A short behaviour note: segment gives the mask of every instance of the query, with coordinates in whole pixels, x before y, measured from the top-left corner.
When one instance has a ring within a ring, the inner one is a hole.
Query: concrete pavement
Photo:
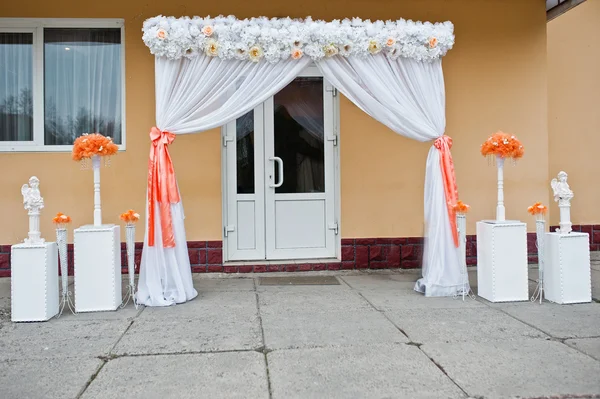
[[[600,303],[565,305],[530,303],[491,304],[482,299],[425,298],[411,290],[419,271],[314,273],[310,275],[336,275],[340,285],[260,285],[260,278],[270,275],[194,275],[194,282],[200,296],[191,302],[167,308],[134,308],[131,304],[116,312],[64,315],[45,323],[10,323],[10,279],[0,279],[0,398],[417,398],[491,398],[600,397]],[[593,272],[594,296],[598,298],[600,269],[595,261]],[[475,283],[475,271],[470,271],[470,280]],[[535,279],[535,270],[530,270],[530,278]]]

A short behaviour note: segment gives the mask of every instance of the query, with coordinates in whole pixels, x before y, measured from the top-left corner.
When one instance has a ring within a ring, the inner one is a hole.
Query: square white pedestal
[[[489,221],[479,221],[477,225],[477,267],[478,295],[492,302],[527,301],[529,296],[528,283],[527,244],[527,231],[526,224],[518,221],[507,221],[503,222]]]
[[[13,322],[45,321],[55,316],[59,310],[58,260],[58,250],[56,242],[47,242],[38,245],[20,244],[11,246],[11,318]]]
[[[591,302],[591,271],[589,245],[589,234],[572,232],[568,234],[552,233],[546,233],[545,248],[544,281],[544,288],[545,298],[550,301],[561,304],[565,304]]]
[[[74,278],[75,308],[76,312],[113,311],[122,303],[121,292],[122,283],[121,278],[121,257],[120,228],[116,225],[103,225],[98,227],[91,225],[86,225],[74,230]]]

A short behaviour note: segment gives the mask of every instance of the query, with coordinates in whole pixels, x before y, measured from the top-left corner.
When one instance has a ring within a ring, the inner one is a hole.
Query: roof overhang
[[[586,0],[546,0],[547,22],[557,17],[566,12],[572,8],[584,2]]]

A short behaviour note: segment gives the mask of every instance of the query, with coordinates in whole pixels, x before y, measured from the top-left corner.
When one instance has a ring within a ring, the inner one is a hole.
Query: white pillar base
[[[527,247],[526,224],[518,221],[479,221],[477,225],[477,261],[478,295],[492,302],[526,301],[529,299],[527,253]]]
[[[74,280],[75,302],[75,312],[113,311],[117,309],[122,302],[121,257],[120,228],[116,225],[104,225],[100,226],[86,225],[74,230],[74,246],[75,276]]]
[[[56,315],[59,309],[58,260],[58,250],[55,241],[34,245],[24,244],[12,245],[11,250],[11,321],[18,322],[47,321]]]
[[[560,304],[583,303],[591,302],[591,271],[589,245],[589,235],[585,233],[577,233],[573,232],[569,234],[546,233],[544,273],[544,283],[545,299]]]

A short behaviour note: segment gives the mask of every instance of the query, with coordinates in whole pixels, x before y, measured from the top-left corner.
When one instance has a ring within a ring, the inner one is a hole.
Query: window
[[[84,133],[98,132],[111,137],[123,150],[125,146],[124,101],[124,71],[123,20],[49,19],[0,19],[0,151],[70,151],[75,138]]]

